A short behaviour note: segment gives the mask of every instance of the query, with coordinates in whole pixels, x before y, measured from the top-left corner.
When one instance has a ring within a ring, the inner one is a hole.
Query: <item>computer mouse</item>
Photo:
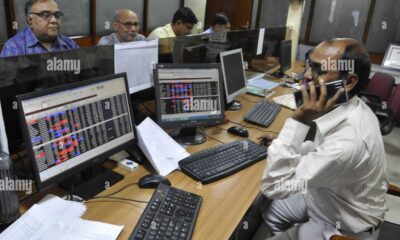
[[[246,128],[238,126],[232,126],[234,127],[230,127],[228,130],[229,133],[233,134],[238,136],[247,138],[249,135],[248,130]]]
[[[157,188],[160,183],[170,186],[171,184],[169,180],[165,177],[157,174],[152,174],[144,176],[139,180],[138,185],[141,188]]]

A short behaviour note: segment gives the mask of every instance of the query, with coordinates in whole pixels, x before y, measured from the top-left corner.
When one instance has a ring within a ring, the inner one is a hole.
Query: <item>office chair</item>
[[[390,96],[388,101],[388,105],[393,112],[393,116],[394,120],[397,124],[400,124],[400,84],[393,89],[391,96]]]
[[[383,73],[377,72],[370,80],[365,90],[360,93],[361,99],[368,105],[378,118],[380,124],[380,128],[382,135],[387,135],[392,131],[394,124],[394,117],[393,110],[389,105],[388,101],[392,93],[393,89],[395,85],[395,79],[391,76],[387,74]],[[398,103],[392,103],[395,105]]]

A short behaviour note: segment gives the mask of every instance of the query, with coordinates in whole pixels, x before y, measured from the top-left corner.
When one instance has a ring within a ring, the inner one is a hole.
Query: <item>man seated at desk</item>
[[[6,42],[1,52],[0,57],[2,57],[35,54],[56,51],[78,48],[78,45],[72,40],[66,36],[60,34],[61,18],[63,15],[57,4],[54,0],[28,0],[25,5],[25,10],[26,20],[29,26],[13,37]]]
[[[172,38],[178,36],[183,36],[191,34],[193,29],[194,25],[198,23],[198,19],[197,18],[191,9],[187,7],[183,7],[176,11],[174,14],[172,22],[162,27],[159,27],[153,30],[148,37],[148,39],[167,38]]]
[[[327,239],[334,234],[339,234],[357,239],[378,239],[380,225],[384,220],[384,214],[387,209],[384,197],[387,190],[387,179],[385,169],[385,152],[377,118],[367,105],[358,98],[357,94],[367,84],[371,66],[367,51],[361,43],[352,39],[332,39],[319,44],[310,55],[310,66],[306,69],[305,77],[309,84],[309,91],[302,89],[304,103],[285,124],[277,139],[269,146],[266,169],[262,181],[262,192],[266,197],[274,199],[263,214],[265,220],[270,230],[275,235],[272,239],[297,239],[301,240],[320,239]],[[346,89],[349,95],[349,101],[335,108],[334,105],[343,89],[330,99],[326,99],[326,88],[325,84],[339,79],[347,80]],[[355,71],[340,69],[344,71],[324,71],[323,62],[342,60],[353,61]],[[317,99],[315,87],[317,84],[321,85],[321,95]]]
[[[121,9],[116,11],[113,24],[113,28],[115,32],[107,36],[104,36],[99,40],[98,45],[113,45],[117,43],[121,43],[128,42],[145,40],[146,39],[143,35],[138,33],[140,27],[140,23],[139,23],[137,14],[131,10],[127,9]]]
[[[231,27],[231,24],[229,18],[223,13],[218,13],[214,18],[211,26],[205,31],[201,34],[211,34],[217,32],[222,32],[229,31]]]

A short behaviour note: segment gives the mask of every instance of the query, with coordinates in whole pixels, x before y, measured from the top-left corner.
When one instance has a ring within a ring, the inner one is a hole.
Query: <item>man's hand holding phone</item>
[[[308,83],[309,88],[309,92],[305,86],[301,86],[301,92],[303,103],[295,112],[292,118],[300,122],[310,125],[312,121],[323,115],[328,112],[334,108],[336,103],[344,92],[345,92],[345,88],[341,88],[330,98],[328,98],[328,92],[327,87],[324,81],[320,79],[319,83],[320,87],[320,92],[319,96],[318,96],[315,84],[312,82]]]

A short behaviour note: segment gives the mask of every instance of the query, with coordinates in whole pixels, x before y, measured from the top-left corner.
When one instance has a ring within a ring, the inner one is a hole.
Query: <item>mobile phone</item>
[[[336,101],[335,106],[337,106],[344,103],[348,101],[348,94],[345,87],[346,83],[346,80],[336,80],[338,81],[329,82],[325,84],[327,89],[327,99],[329,99],[333,97],[339,89],[343,88],[345,91],[339,98],[337,102]],[[294,92],[294,95],[297,108],[298,108],[303,105],[303,98],[301,90],[297,90],[299,91]],[[317,99],[319,99],[320,93],[320,88],[319,84],[316,88]],[[309,89],[307,89],[307,90],[309,94]]]

